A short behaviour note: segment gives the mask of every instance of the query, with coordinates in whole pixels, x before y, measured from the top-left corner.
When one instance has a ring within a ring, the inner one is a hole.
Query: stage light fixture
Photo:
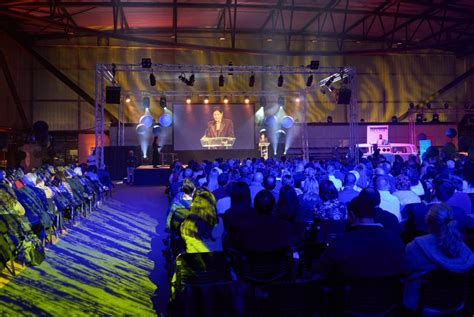
[[[204,103],[207,104],[209,103],[209,101],[208,97],[205,97],[204,99]]]
[[[146,109],[150,108],[150,98],[148,97],[144,97],[142,101],[142,105],[144,109]]]
[[[285,105],[285,98],[283,96],[279,96],[281,97],[278,97],[278,104],[280,107],[284,107]]]
[[[419,113],[416,115],[416,123],[423,123],[423,115]]]
[[[151,86],[155,86],[156,84],[156,79],[154,74],[152,73],[154,72],[150,73],[149,79],[150,83]]]
[[[309,75],[306,81],[306,85],[307,87],[311,87],[313,82],[313,74],[310,74],[310,77]]]
[[[233,72],[234,70],[232,61],[231,60],[228,64],[228,75],[231,76],[233,75]]]
[[[448,103],[444,103],[444,109],[448,109],[449,108],[449,104]]]
[[[434,113],[432,119],[432,121],[430,122],[435,123],[440,123],[439,116],[439,114],[438,113]]]
[[[278,81],[277,83],[278,87],[282,87],[284,82],[284,78],[281,72],[279,78],[278,76]]]
[[[219,87],[223,87],[224,85],[224,78],[223,74],[220,74],[219,79]]]
[[[165,109],[167,104],[167,101],[165,96],[161,96],[160,99],[159,103],[161,108]]]
[[[335,78],[336,77],[332,76],[326,81],[325,86],[329,88],[332,84],[335,79]]]
[[[131,101],[130,95],[129,97],[128,94],[125,98],[125,102],[128,103],[132,102]]]
[[[187,81],[186,84],[189,86],[193,86],[195,81],[195,76],[196,75],[192,74],[191,75]]]
[[[191,100],[192,101],[190,97],[187,97],[186,99],[186,103],[189,104],[191,104]]]
[[[397,115],[396,117],[395,115],[391,117],[391,122],[393,123],[397,123],[398,121]]]
[[[228,97],[224,97],[223,101],[226,105],[229,101]]]
[[[250,102],[250,101],[249,97],[246,96],[244,100],[245,104],[249,104]]]
[[[409,109],[414,109],[414,105],[415,106],[413,102],[410,102],[409,107]]]
[[[312,70],[317,70],[319,67],[320,62],[316,60],[312,60],[310,63],[309,68]]]
[[[249,79],[249,87],[254,87],[255,81],[255,75],[252,73]]]
[[[296,103],[299,103],[301,101],[300,97],[296,97],[295,100]]]
[[[333,119],[332,116],[327,116],[327,123],[333,123]]]
[[[431,109],[432,106],[431,103],[427,103],[426,107],[427,105],[427,109]]]
[[[143,68],[151,68],[152,64],[151,58],[142,58],[142,60],[141,64]]]

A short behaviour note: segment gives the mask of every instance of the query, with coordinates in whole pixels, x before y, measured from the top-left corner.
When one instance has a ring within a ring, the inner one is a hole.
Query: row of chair
[[[291,269],[280,261],[273,264],[273,260],[285,258],[284,251],[265,254],[248,254],[240,256],[226,252],[198,253],[181,253],[176,260],[176,272],[169,312],[169,316],[344,316],[406,316],[410,314],[425,316],[437,316],[449,314],[472,314],[474,302],[474,279],[472,273],[458,274],[441,271],[431,271],[421,276],[421,294],[416,313],[402,309],[403,285],[403,278],[396,276],[350,280],[331,281],[317,277],[306,279],[297,279],[290,273]],[[291,265],[291,257],[286,255],[287,265]]]

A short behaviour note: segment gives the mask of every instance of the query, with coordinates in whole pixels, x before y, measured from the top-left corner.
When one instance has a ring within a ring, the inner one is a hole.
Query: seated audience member
[[[222,173],[217,177],[218,187],[218,188],[213,191],[212,192],[216,199],[216,201],[218,201],[222,198],[227,197],[229,196],[227,192],[225,187],[226,187],[229,181],[229,177],[228,173]]]
[[[182,223],[180,227],[181,236],[186,246],[186,253],[211,252],[222,251],[222,236],[224,229],[222,219],[218,218],[215,205],[215,199],[211,192],[204,189],[197,189],[190,207],[190,213]]]
[[[319,185],[317,180],[313,177],[306,179],[304,183],[303,190],[303,194],[299,196],[298,195],[301,212],[302,220],[305,222],[313,222],[314,211],[316,204],[320,202],[321,200],[319,196]]]
[[[455,191],[455,187],[451,180],[442,176],[437,178],[433,181],[434,191],[435,198],[430,202],[429,207],[436,204],[447,203],[453,195]],[[465,228],[474,228],[474,218],[467,216],[463,209],[456,206],[450,206],[452,210],[453,217],[457,221],[460,232],[464,233]]]
[[[251,200],[252,206],[254,202],[256,196],[260,191],[265,189],[263,186],[264,177],[262,173],[260,172],[256,172],[253,177],[253,179],[251,185],[248,187],[250,188]]]
[[[230,189],[231,206],[223,215],[224,223],[226,231],[226,242],[228,243],[228,247],[234,247],[234,242],[238,240],[238,236],[240,233],[240,229],[244,226],[247,221],[247,218],[255,213],[253,207],[251,207],[249,186],[244,182],[233,182]]]
[[[474,266],[474,256],[471,250],[464,244],[461,233],[459,232],[457,223],[450,207],[445,204],[436,204],[431,207],[426,217],[426,221],[429,234],[418,237],[406,246],[407,270],[410,276],[405,284],[404,305],[413,310],[417,308],[421,284],[419,278],[422,273],[440,269],[457,273],[462,273],[470,271]]]
[[[354,174],[353,173],[349,173],[345,175],[344,180],[344,186],[342,190],[340,191],[338,195],[339,201],[347,205],[349,202],[359,194],[359,192],[354,189],[356,182],[356,178]]]
[[[360,197],[356,197],[349,203],[349,221],[350,227],[348,231],[328,246],[321,256],[317,269],[317,273],[330,277],[340,279],[350,279],[365,278],[386,277],[401,274],[404,270],[405,261],[404,256],[404,246],[401,239],[385,228],[380,224],[375,223],[374,218],[374,208],[370,208],[364,198]]]
[[[279,198],[276,209],[275,213],[278,218],[282,220],[286,221],[290,224],[291,228],[291,239],[292,245],[297,245],[303,240],[304,236],[305,229],[305,225],[301,215],[301,210],[299,206],[299,201],[294,188],[288,185],[283,185],[280,190],[279,194]]]
[[[248,217],[248,222],[243,225],[239,237],[239,241],[236,242],[236,248],[243,251],[262,252],[269,252],[281,249],[287,248],[291,245],[290,240],[290,233],[291,231],[289,222],[278,218],[273,212],[275,207],[275,203],[273,195],[268,190],[262,190],[256,196],[254,202],[256,213]]]
[[[263,187],[274,195],[275,201],[278,201],[278,192],[276,189],[277,181],[275,176],[271,175],[266,175],[268,176],[264,177]]]
[[[207,180],[207,187],[210,192],[214,192],[219,187],[218,182],[219,171],[215,168],[212,168],[209,173]]]
[[[369,187],[361,191],[358,197],[362,197],[366,201],[366,205],[370,208],[374,208],[374,223],[380,223],[386,229],[392,232],[398,237],[400,237],[402,231],[402,227],[399,222],[397,217],[388,211],[384,210],[379,207],[381,200],[379,192],[375,188]]]
[[[336,169],[335,169],[334,165],[330,164],[327,167],[328,178],[334,185],[338,192],[339,191],[340,191],[342,187],[342,183],[341,180],[337,179],[335,176]]]
[[[388,179],[386,175],[379,175],[376,179],[376,187],[380,194],[381,199],[380,208],[387,211],[392,213],[398,218],[399,222],[403,219],[401,217],[400,206],[400,202],[398,198],[390,193],[390,184]]]
[[[463,182],[462,178],[459,177],[451,174],[450,179],[453,183],[455,187],[455,191],[453,195],[448,200],[446,203],[451,206],[459,208],[463,210],[467,214],[471,214],[472,212],[472,203],[470,198],[468,194],[464,192],[463,191]]]
[[[314,221],[333,220],[342,220],[347,219],[347,209],[346,205],[338,200],[338,192],[334,185],[331,181],[327,180],[322,180],[319,186],[319,191],[320,197],[322,201],[315,206],[314,217]]]
[[[409,204],[419,203],[422,201],[421,200],[417,194],[416,194],[410,189],[411,187],[410,179],[405,175],[402,174],[396,177],[396,188],[397,190],[392,194],[395,196],[399,199],[401,207],[400,209],[403,210],[403,207]]]
[[[166,224],[166,230],[173,230],[177,228],[182,221],[186,218],[189,213],[189,209],[192,201],[193,194],[195,187],[191,180],[185,179],[180,190],[173,199],[170,204]],[[173,218],[176,223],[172,225]]]

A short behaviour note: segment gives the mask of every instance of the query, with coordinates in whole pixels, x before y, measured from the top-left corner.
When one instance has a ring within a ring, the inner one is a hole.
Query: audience
[[[319,189],[319,193],[322,201],[316,205],[314,213],[314,217],[315,221],[328,220],[342,220],[347,219],[347,210],[346,205],[338,200],[338,192],[334,185],[331,181],[327,180],[323,180],[320,184]]]
[[[347,204],[354,198],[358,195],[360,191],[356,191],[354,188],[356,183],[356,178],[354,174],[352,173],[347,173],[344,178],[344,186],[340,192],[339,193],[338,197],[340,202]]]
[[[402,220],[401,215],[400,206],[400,202],[398,198],[390,193],[390,186],[389,179],[384,175],[380,175],[376,177],[376,187],[380,194],[381,199],[380,208],[389,212],[395,215],[400,222]]]

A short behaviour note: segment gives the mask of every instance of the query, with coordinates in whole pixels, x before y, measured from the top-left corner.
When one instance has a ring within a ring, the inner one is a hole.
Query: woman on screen
[[[234,137],[234,131],[233,124],[232,120],[223,118],[223,110],[221,106],[217,106],[213,108],[213,120],[208,122],[208,125],[205,133],[205,137],[209,138],[220,137]]]

